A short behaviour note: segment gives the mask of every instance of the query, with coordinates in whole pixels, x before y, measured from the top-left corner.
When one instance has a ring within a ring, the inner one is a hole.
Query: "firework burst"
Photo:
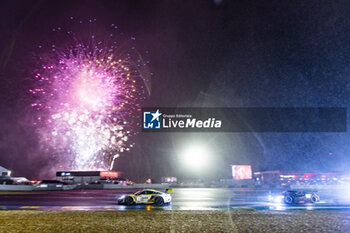
[[[112,169],[114,161],[122,152],[130,150],[133,144],[129,139],[136,134],[139,120],[137,112],[140,108],[140,102],[144,97],[144,85],[145,78],[141,76],[138,67],[145,66],[142,59],[133,60],[129,53],[121,53],[114,35],[117,34],[117,26],[111,25],[112,33],[100,35],[98,40],[94,33],[83,33],[79,35],[71,30],[64,30],[60,26],[53,29],[57,43],[52,43],[48,46],[50,53],[41,52],[40,67],[34,76],[36,86],[29,90],[36,98],[31,105],[36,111],[35,123],[40,130],[40,139],[45,146],[46,152],[50,154],[57,164],[57,168],[84,170],[101,169]],[[89,20],[87,24],[93,24],[97,20]],[[40,49],[45,51],[44,46],[40,45]]]

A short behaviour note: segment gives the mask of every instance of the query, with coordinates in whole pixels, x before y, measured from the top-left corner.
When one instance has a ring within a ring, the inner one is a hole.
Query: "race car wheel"
[[[294,202],[294,198],[292,196],[288,195],[284,197],[284,202],[287,204],[293,204]]]
[[[316,203],[318,201],[318,197],[316,195],[312,195],[311,200],[312,203]]]
[[[125,197],[125,204],[128,205],[132,205],[133,203],[133,198],[129,196]]]
[[[155,202],[156,205],[163,205],[164,203],[164,201],[162,197],[156,197]]]

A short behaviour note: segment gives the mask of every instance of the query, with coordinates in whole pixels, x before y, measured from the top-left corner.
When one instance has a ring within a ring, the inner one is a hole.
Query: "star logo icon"
[[[143,111],[143,129],[160,129],[161,127],[161,116],[162,114],[158,108],[156,111]]]
[[[151,122],[153,122],[155,120],[159,121],[159,117],[160,117],[162,113],[159,112],[159,110],[158,108],[156,112],[151,114],[152,115],[152,119]]]

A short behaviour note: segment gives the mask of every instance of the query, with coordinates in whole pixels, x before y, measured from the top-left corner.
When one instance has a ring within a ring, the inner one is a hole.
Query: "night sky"
[[[15,176],[24,176],[31,178],[53,176],[54,172],[39,145],[32,122],[28,90],[32,83],[32,73],[37,61],[34,59],[38,44],[48,39],[51,28],[66,24],[70,15],[83,20],[95,18],[103,25],[116,24],[126,37],[135,37],[135,47],[147,61],[152,83],[151,95],[143,102],[143,107],[175,107],[179,106],[220,107],[349,107],[350,92],[350,6],[348,1],[236,1],[222,0],[160,1],[111,0],[107,1],[2,1],[0,10],[0,165],[13,170]],[[156,180],[163,176],[176,176],[180,178],[204,177],[214,179],[230,177],[230,164],[252,164],[254,170],[317,171],[349,171],[350,138],[348,133],[166,133],[140,134],[134,138],[135,148],[130,152],[122,154],[116,162],[115,169],[124,172],[125,176],[137,181],[144,181],[148,176]],[[212,157],[212,166],[197,173],[185,169],[179,160],[182,148],[189,144],[205,144]]]

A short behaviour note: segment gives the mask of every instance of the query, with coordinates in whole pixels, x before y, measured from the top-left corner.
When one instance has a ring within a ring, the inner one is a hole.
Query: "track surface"
[[[111,210],[125,210],[132,209],[137,210],[141,209],[154,210],[169,210],[173,209],[180,210],[199,210],[222,209],[244,209],[285,210],[346,210],[350,210],[350,203],[332,199],[331,197],[321,195],[322,202],[315,205],[307,204],[301,204],[292,206],[288,206],[282,203],[274,202],[268,199],[269,195],[275,196],[279,193],[268,190],[244,189],[197,188],[176,188],[172,194],[173,200],[172,205],[158,206],[141,205],[131,206],[124,206],[116,205],[117,198],[124,194],[136,192],[137,190],[126,189],[114,190],[83,190],[61,191],[44,191],[22,192],[0,192],[0,209],[7,209],[58,210],[94,210],[98,209]]]

